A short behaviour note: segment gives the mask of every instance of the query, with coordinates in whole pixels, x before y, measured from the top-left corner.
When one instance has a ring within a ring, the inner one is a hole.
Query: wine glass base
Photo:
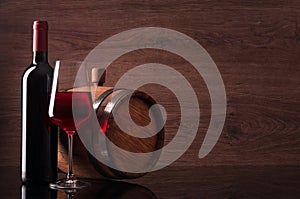
[[[82,181],[75,179],[77,180],[73,180],[70,182],[71,181],[66,179],[62,179],[54,183],[50,183],[50,188],[54,189],[58,189],[73,190],[85,188],[90,186],[90,183]]]

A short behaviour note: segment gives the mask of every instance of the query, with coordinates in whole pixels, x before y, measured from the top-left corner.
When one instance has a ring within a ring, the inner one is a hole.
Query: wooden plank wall
[[[207,89],[202,79],[186,61],[173,54],[156,50],[140,50],[129,53],[116,60],[108,69],[106,86],[113,86],[125,71],[138,65],[151,62],[162,63],[173,67],[186,76],[196,92],[200,102],[201,118],[198,134],[188,151],[172,165],[184,166],[247,165],[300,165],[300,89],[300,27],[300,1],[270,0],[260,1],[246,0],[176,1],[120,0],[100,1],[96,0],[86,1],[68,1],[54,0],[50,1],[16,0],[12,1],[2,0],[0,4],[0,77],[2,84],[2,93],[0,97],[0,130],[0,164],[7,166],[19,165],[20,151],[20,85],[22,73],[31,60],[32,21],[36,19],[48,20],[49,26],[49,58],[52,65],[55,59],[81,61],[100,42],[113,35],[129,29],[141,27],[163,27],[179,31],[193,38],[205,48],[214,60],[223,78],[226,89],[228,104],[226,123],[219,141],[211,153],[203,159],[198,159],[198,152],[209,124],[210,112],[210,101]],[[146,89],[165,106],[168,112],[168,119],[166,127],[167,141],[171,140],[176,133],[180,119],[180,113],[176,99],[167,89],[157,86]]]

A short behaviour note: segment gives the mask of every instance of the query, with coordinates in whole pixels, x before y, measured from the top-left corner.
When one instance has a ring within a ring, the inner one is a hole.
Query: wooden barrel
[[[139,153],[143,153],[152,152],[163,147],[164,143],[164,128],[158,129],[162,122],[163,118],[159,109],[149,109],[155,102],[152,98],[143,92],[137,91],[133,92],[126,89],[119,89],[115,90],[110,87],[97,87],[94,102],[96,114],[101,128],[107,137],[113,144],[122,149],[130,152]],[[98,161],[94,156],[89,153],[83,145],[77,134],[75,134],[73,152],[73,169],[76,176],[90,178],[101,178],[105,177],[110,178],[121,179],[136,178],[145,175],[145,173],[134,173],[122,172],[124,162],[124,158],[114,150],[112,148],[110,144],[106,143],[105,147],[101,146],[92,146],[95,148],[99,147],[99,150],[108,157],[110,162],[116,169],[111,168]],[[58,165],[61,170],[65,172],[67,171],[67,137],[65,133],[60,132],[59,139]],[[141,169],[145,168],[149,169],[149,164],[154,166],[159,157],[154,156],[139,162],[137,166]],[[119,127],[114,118],[114,114],[118,114],[118,119],[121,118],[122,125],[128,124],[126,129],[130,131],[130,135]],[[128,109],[132,120],[136,125],[144,127],[147,126],[147,128],[142,128],[142,133],[140,128],[135,128],[134,125],[130,127],[129,118],[125,116]],[[137,137],[141,134],[149,134],[149,132],[152,136],[144,138]],[[159,129],[159,132],[155,134],[158,130]]]

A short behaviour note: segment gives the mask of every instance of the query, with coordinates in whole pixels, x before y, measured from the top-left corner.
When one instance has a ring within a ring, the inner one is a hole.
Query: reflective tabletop
[[[106,198],[197,198],[300,198],[300,166],[294,166],[225,166],[203,167],[180,167],[170,166],[159,171],[152,172],[138,179],[117,181],[109,180],[96,180],[84,179],[92,184],[89,188],[83,189],[76,193],[66,193],[62,191],[49,190],[48,185],[22,185],[19,176],[19,167],[0,167],[0,171],[1,183],[0,181],[1,198],[19,198],[23,199],[42,198],[48,199],[83,198],[87,199]]]

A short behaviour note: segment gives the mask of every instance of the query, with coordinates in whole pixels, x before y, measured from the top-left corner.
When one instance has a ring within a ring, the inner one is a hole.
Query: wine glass
[[[76,179],[76,178],[72,171],[73,136],[77,129],[88,120],[93,110],[92,105],[91,96],[88,79],[87,77],[83,77],[81,83],[80,87],[74,88],[74,78],[76,75],[78,67],[78,63],[75,64],[77,67],[71,67],[75,65],[70,63],[70,65],[62,66],[60,70],[60,61],[56,61],[54,70],[52,87],[50,95],[50,100],[48,114],[51,121],[52,122],[67,133],[68,141],[68,171],[65,179],[58,180],[57,182],[49,184],[51,188],[56,189],[74,190],[83,188],[89,186],[89,183]],[[76,117],[73,116],[73,110],[76,109]]]

